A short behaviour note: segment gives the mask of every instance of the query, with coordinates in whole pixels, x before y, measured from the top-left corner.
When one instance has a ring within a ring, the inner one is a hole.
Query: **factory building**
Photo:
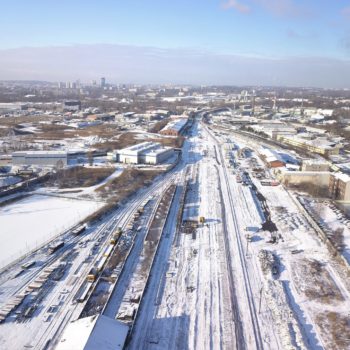
[[[147,164],[156,164],[160,163],[164,161],[173,155],[174,151],[172,148],[166,147],[162,147],[160,143],[150,142],[144,142],[139,144],[131,146],[127,148],[117,151],[118,155],[116,157],[121,163],[132,164],[138,164],[142,163]]]
[[[68,157],[67,152],[61,151],[20,151],[12,153],[12,161],[13,165],[26,165],[55,166],[59,165],[63,166],[67,166],[68,161]]]
[[[324,137],[323,138],[309,139],[306,137],[297,136],[299,137],[287,136],[279,136],[277,139],[281,142],[287,145],[308,151],[312,153],[320,154],[325,156],[338,155],[340,150],[343,146],[338,142],[330,141]]]
[[[318,171],[320,172],[329,171],[329,163],[325,161],[321,160],[317,160],[311,159],[309,160],[303,160],[301,170],[304,171],[312,171],[316,172]]]
[[[182,119],[177,119],[170,122],[159,132],[160,134],[170,136],[179,136],[185,127],[188,121],[188,118],[180,118]]]

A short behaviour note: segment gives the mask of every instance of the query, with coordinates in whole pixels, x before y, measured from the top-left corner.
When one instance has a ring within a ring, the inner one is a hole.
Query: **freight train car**
[[[48,254],[50,255],[54,253],[58,250],[64,246],[64,242],[62,241],[58,241],[60,242],[56,242],[50,245],[48,249]]]
[[[86,227],[86,225],[84,224],[82,225],[80,225],[73,229],[71,232],[74,236],[78,236],[79,235],[83,232],[85,231]]]

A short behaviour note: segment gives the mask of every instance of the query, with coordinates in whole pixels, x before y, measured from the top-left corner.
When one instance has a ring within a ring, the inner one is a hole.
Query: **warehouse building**
[[[63,111],[68,112],[77,112],[81,110],[81,101],[77,101],[79,100],[75,101],[65,101],[63,104]]]
[[[307,160],[303,160],[301,170],[304,171],[315,171],[313,172],[321,171],[319,172],[329,171],[329,163],[323,160],[320,160],[311,159]]]
[[[179,136],[184,129],[188,121],[188,118],[180,118],[182,119],[177,119],[170,122],[159,132],[160,134],[170,136]]]
[[[330,182],[331,173],[326,171],[327,172],[323,172],[315,171],[317,172],[309,171],[281,171],[282,178],[282,182],[286,185],[295,185],[308,184],[313,183],[311,184],[316,184],[321,187],[328,187]]]
[[[350,201],[350,176],[346,174],[342,173],[332,173],[328,171],[285,171],[281,169],[277,175],[280,180],[287,186],[292,185],[307,185],[312,184],[317,186],[320,188],[328,188],[329,196],[333,199],[343,201]]]
[[[12,161],[13,165],[26,165],[55,166],[59,165],[63,166],[67,166],[68,160],[68,156],[67,152],[61,151],[20,151],[12,153]]]
[[[273,168],[283,167],[287,164],[286,163],[278,153],[274,151],[267,148],[260,148],[258,152],[263,161],[267,164],[268,167]]]
[[[107,317],[103,315],[97,315],[79,319],[70,323],[65,329],[59,343],[57,345],[56,350],[109,350],[113,349],[114,350],[123,349],[125,344],[129,329],[129,327],[125,324],[112,318]]]
[[[158,164],[164,161],[170,157],[174,154],[174,150],[169,147],[162,147],[161,143],[149,142],[144,142],[139,144],[131,146],[127,148],[117,151],[118,157],[119,162],[129,164]]]
[[[259,123],[255,125],[249,126],[257,132],[262,132],[267,135],[271,138],[273,139],[277,139],[278,137],[283,136],[295,135],[297,134],[297,130],[293,127],[288,125],[287,124],[276,121],[259,121]]]
[[[174,150],[171,148],[167,148],[159,147],[161,148],[154,149],[147,152],[146,151],[144,155],[142,155],[140,159],[142,163],[149,164],[158,164],[164,161],[169,158],[174,154]]]
[[[280,136],[276,139],[281,142],[287,145],[294,147],[313,153],[320,154],[327,157],[327,156],[338,155],[340,150],[343,146],[338,142],[333,141],[329,140],[325,137],[312,139],[306,135],[305,137],[303,134],[303,137],[299,136],[298,137],[294,136]]]

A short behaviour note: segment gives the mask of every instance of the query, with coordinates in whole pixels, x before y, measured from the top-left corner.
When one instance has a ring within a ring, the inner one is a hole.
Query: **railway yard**
[[[0,274],[0,349],[54,349],[62,343],[62,335],[69,322],[100,314],[126,324],[129,328],[125,349],[350,349],[349,324],[350,294],[349,262],[346,254],[341,254],[324,238],[311,209],[316,205],[306,196],[300,196],[280,185],[256,153],[261,142],[211,126],[202,121],[202,114],[198,113],[196,120],[187,132],[180,159],[174,167],[159,176],[147,187],[140,190],[127,201],[96,223],[87,222],[69,229],[49,243],[3,269]]]

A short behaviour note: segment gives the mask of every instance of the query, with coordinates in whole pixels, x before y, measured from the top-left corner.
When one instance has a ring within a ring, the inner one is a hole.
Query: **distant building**
[[[104,77],[102,77],[100,81],[100,85],[102,89],[103,88],[106,86],[106,78]]]
[[[304,171],[312,171],[316,172],[318,171],[320,172],[329,171],[329,164],[326,162],[327,161],[310,159],[311,160],[305,160],[302,162],[302,166],[301,170]]]
[[[92,114],[85,118],[89,121],[95,121],[97,120],[105,122],[112,121],[116,120],[115,119],[115,116],[110,114]]]
[[[120,163],[134,164],[138,164],[142,163],[149,164],[157,164],[162,162],[173,155],[174,151],[171,147],[162,147],[161,144],[152,142],[144,142],[139,144],[128,147],[117,151],[118,155],[118,159]]]
[[[281,136],[277,138],[281,142],[287,145],[302,149],[309,152],[323,155],[325,156],[338,155],[342,145],[336,142],[329,140],[325,137],[321,137],[313,139],[309,139],[295,136]]]
[[[329,192],[329,196],[335,200],[348,201],[350,200],[350,176],[346,174],[342,173],[332,173],[328,171],[285,171],[281,170],[277,176],[280,178],[285,185],[293,185],[312,184],[316,186],[323,187],[327,187]]]
[[[68,158],[67,152],[61,151],[20,151],[12,153],[12,161],[13,165],[28,165],[51,166],[56,166],[60,165],[63,166],[67,166]]]
[[[180,119],[177,119],[169,122],[159,133],[163,135],[174,136],[179,136],[185,127],[188,121],[188,118],[184,118]]]
[[[293,135],[297,134],[297,130],[293,127],[283,123],[276,121],[269,121],[265,122],[259,122],[258,124],[250,126],[253,129],[257,132],[262,132],[267,135],[272,139],[276,139],[280,136],[285,136]]]
[[[23,103],[15,102],[13,103],[0,103],[0,111],[1,113],[10,112],[21,111],[26,110],[28,109],[28,105]]]
[[[328,187],[330,181],[331,173],[327,171],[326,172],[300,171],[283,171],[280,176],[283,183],[288,186],[293,185],[309,184],[311,183],[321,187]]]
[[[76,112],[81,110],[81,101],[75,100],[77,101],[65,101],[63,106],[63,110],[66,112]]]
[[[258,150],[260,156],[267,165],[268,167],[273,168],[283,167],[287,164],[286,163],[278,153],[271,150],[267,148],[262,148]]]

